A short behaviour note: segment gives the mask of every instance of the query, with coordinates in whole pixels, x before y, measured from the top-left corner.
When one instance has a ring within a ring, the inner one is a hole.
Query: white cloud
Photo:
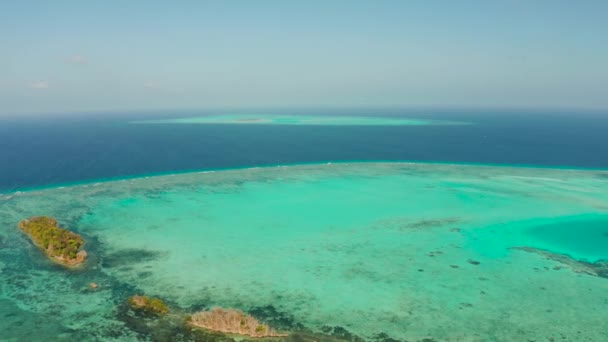
[[[44,81],[35,81],[28,86],[33,89],[45,89],[49,88],[49,86],[48,82]]]
[[[73,55],[75,56],[71,56],[68,60],[69,63],[74,64],[80,65],[87,64],[88,62],[88,61],[84,56],[80,55]]]

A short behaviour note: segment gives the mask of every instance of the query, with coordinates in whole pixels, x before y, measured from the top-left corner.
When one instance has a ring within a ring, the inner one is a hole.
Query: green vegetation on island
[[[27,235],[36,246],[43,250],[50,259],[64,265],[71,266],[80,264],[84,262],[87,255],[86,251],[80,249],[85,244],[81,236],[58,226],[57,221],[53,218],[45,216],[40,216],[22,220],[18,223],[18,227]]]
[[[187,318],[187,324],[194,327],[230,334],[235,334],[253,337],[285,337],[287,334],[278,333],[265,324],[261,323],[251,315],[243,313],[242,311],[234,309],[225,309],[217,307],[210,310],[197,312]]]
[[[144,311],[150,313],[158,315],[163,315],[169,312],[168,308],[162,300],[157,298],[153,298],[146,296],[134,295],[129,298],[128,302],[132,308]]]

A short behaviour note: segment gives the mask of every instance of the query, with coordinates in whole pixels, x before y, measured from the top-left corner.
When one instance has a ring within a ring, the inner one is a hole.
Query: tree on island
[[[19,221],[18,226],[22,232],[26,234],[35,245],[42,250],[52,260],[64,265],[71,266],[77,265],[84,262],[87,255],[86,251],[81,249],[84,243],[82,237],[78,234],[62,228],[58,226],[57,222],[54,218],[45,216],[39,216]]]

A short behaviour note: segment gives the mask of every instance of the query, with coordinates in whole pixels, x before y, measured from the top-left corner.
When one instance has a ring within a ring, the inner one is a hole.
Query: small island
[[[251,315],[246,314],[239,310],[233,309],[225,309],[216,307],[210,310],[198,312],[192,315],[187,318],[187,324],[194,327],[223,333],[240,335],[252,337],[285,337],[287,334],[278,333],[265,324],[261,323]]]
[[[170,312],[168,308],[162,300],[157,298],[153,298],[146,296],[134,295],[129,298],[128,301],[129,304],[132,308],[156,315],[164,315]]]
[[[87,255],[86,251],[81,249],[84,243],[82,237],[78,234],[62,228],[58,226],[57,221],[53,218],[45,216],[40,216],[22,220],[18,224],[19,229],[28,236],[33,243],[43,251],[52,260],[65,266],[73,266],[78,265],[84,262]]]

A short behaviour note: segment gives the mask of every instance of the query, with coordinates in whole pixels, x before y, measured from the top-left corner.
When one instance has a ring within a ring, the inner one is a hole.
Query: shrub
[[[239,310],[233,309],[225,309],[217,307],[210,310],[198,312],[191,315],[187,321],[190,325],[214,331],[243,335],[254,337],[279,337],[288,335],[278,333],[266,325],[261,323],[251,315],[246,314]]]
[[[163,315],[168,313],[169,309],[161,299],[148,297],[149,296],[144,296],[134,295],[128,299],[128,302],[133,308],[145,311],[151,313],[159,315]]]

